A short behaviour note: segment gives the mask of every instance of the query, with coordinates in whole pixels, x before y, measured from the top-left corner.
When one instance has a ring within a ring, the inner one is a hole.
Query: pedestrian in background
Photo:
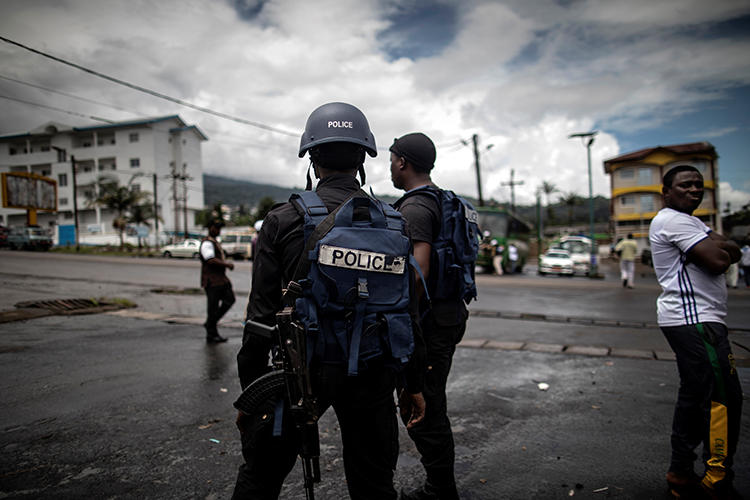
[[[424,392],[426,407],[424,422],[407,430],[418,450],[427,476],[423,486],[413,492],[402,492],[401,500],[458,499],[454,470],[455,453],[450,421],[447,414],[446,385],[456,347],[464,335],[468,314],[462,293],[455,283],[441,283],[442,276],[450,273],[441,268],[438,252],[445,256],[445,246],[453,243],[447,240],[456,236],[444,234],[442,221],[450,215],[443,212],[443,196],[449,196],[432,182],[430,174],[436,158],[435,145],[424,133],[411,133],[396,139],[390,149],[391,176],[394,187],[407,193],[394,204],[407,221],[416,259],[428,288],[428,295],[422,294],[420,305],[423,333],[427,349],[427,369]],[[456,296],[446,296],[446,292],[454,291]],[[465,218],[463,211],[459,217]]]
[[[619,257],[622,283],[623,287],[633,288],[634,284],[635,266],[635,260],[638,248],[636,242],[633,238],[633,234],[629,233],[626,238],[620,241],[615,247],[615,252]]]
[[[736,289],[739,275],[739,263],[736,262],[731,264],[726,272],[726,282],[728,287]]]
[[[746,243],[741,250],[742,254],[740,264],[742,268],[744,275],[744,279],[746,286],[746,288],[750,288],[750,246]]]
[[[377,343],[379,352],[357,363],[358,373],[351,373],[351,354],[355,346],[353,329],[359,317],[358,307],[370,296],[388,297],[376,276],[388,271],[370,271],[370,279],[361,279],[350,295],[351,308],[337,315],[321,311],[317,339],[307,353],[311,382],[319,416],[333,405],[340,426],[347,487],[353,500],[396,500],[397,494],[393,484],[393,473],[398,455],[398,421],[393,397],[398,377],[404,377],[406,397],[413,405],[409,428],[423,419],[424,345],[419,328],[412,278],[408,278],[409,290],[394,290],[406,293],[410,300],[410,309],[397,318],[389,313],[367,327],[367,341],[362,340],[360,347]],[[375,158],[377,152],[375,140],[365,116],[358,108],[346,103],[335,102],[322,105],[310,115],[301,138],[299,157],[309,154],[316,178],[320,179],[315,190],[320,205],[308,207],[301,194],[268,213],[259,232],[253,268],[251,292],[247,306],[246,320],[272,325],[276,324],[276,315],[283,307],[282,287],[301,279],[294,275],[307,259],[305,232],[313,232],[307,221],[310,214],[331,214],[350,200],[361,201],[368,196],[361,188],[356,176],[359,171],[363,181],[365,154]],[[241,433],[244,462],[240,467],[232,499],[277,499],[284,480],[295,464],[300,444],[299,432],[294,426],[287,402],[279,407],[272,401],[262,404],[266,409],[250,415],[240,412],[236,421]],[[238,354],[238,372],[243,389],[269,370],[269,354],[274,341],[258,335],[246,326],[241,350]],[[393,366],[393,352],[403,340],[413,340],[413,352],[404,368]],[[321,289],[330,284],[303,276],[310,285],[310,290],[323,300]],[[364,219],[377,218],[364,205],[357,208],[357,224],[366,224]],[[329,215],[320,225],[337,220],[345,210],[337,210],[335,219]],[[295,314],[309,318],[311,313],[303,308]],[[394,331],[390,343],[386,339],[391,327]],[[402,219],[391,210],[401,229]],[[331,232],[345,229],[337,226]]]
[[[208,229],[209,234],[201,240],[199,256],[202,264],[201,271],[201,286],[205,291],[207,299],[207,318],[204,324],[206,331],[206,342],[211,343],[227,342],[227,339],[218,333],[218,323],[235,302],[235,298],[230,280],[226,275],[226,269],[234,270],[234,264],[225,260],[225,255],[218,240],[223,223],[220,219],[210,221]]]
[[[733,460],[739,437],[741,410],[743,397],[727,333],[725,318],[727,311],[727,291],[724,273],[730,264],[740,259],[740,250],[735,243],[712,231],[698,218],[692,215],[703,199],[703,177],[697,169],[689,165],[679,165],[664,174],[662,190],[665,208],[659,211],[651,222],[649,234],[656,276],[663,290],[657,301],[658,323],[675,354],[680,378],[680,385],[673,419],[671,442],[672,450],[671,461],[666,477],[671,493],[678,498],[736,498],[733,486]],[[702,477],[694,473],[695,450],[702,441],[705,471]]]

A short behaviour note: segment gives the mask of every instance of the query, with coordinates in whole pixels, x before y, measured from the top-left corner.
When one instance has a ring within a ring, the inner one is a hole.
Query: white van
[[[222,231],[220,238],[222,247],[226,256],[238,259],[250,259],[252,256],[252,244],[253,232],[249,230],[241,230],[239,231],[230,229]]]

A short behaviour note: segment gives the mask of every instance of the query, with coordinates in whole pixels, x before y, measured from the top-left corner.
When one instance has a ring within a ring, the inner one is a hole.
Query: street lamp
[[[72,174],[73,211],[74,215],[74,232],[76,251],[80,252],[79,237],[79,223],[78,219],[77,196],[76,167],[74,154],[70,158]],[[58,161],[62,162],[66,161],[67,155],[66,149],[54,146],[50,146],[58,152]]]
[[[592,187],[591,158],[590,148],[594,141],[594,137],[599,131],[592,131],[585,133],[577,133],[569,135],[569,138],[580,137],[587,150],[588,173],[589,193],[589,211],[590,233],[591,244],[590,255],[590,262],[589,277],[594,278],[598,276],[594,227],[594,211]]]

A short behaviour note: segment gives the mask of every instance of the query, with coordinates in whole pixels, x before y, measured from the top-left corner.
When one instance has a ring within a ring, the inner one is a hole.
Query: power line
[[[42,90],[52,93],[95,104],[108,107],[139,116],[141,114],[112,104],[105,103],[91,99],[60,91],[25,81],[2,75],[0,75],[0,79],[8,80],[13,82]]]
[[[0,40],[55,61],[75,68],[87,73],[123,86],[187,107],[209,114],[237,122],[274,132],[291,136],[298,137],[299,133],[291,132],[261,123],[237,117],[201,106],[196,105],[187,101],[177,98],[119,79],[38,50],[25,45],[2,36],[0,36]]]
[[[104,122],[110,124],[116,123],[115,121],[90,115],[88,115],[55,107],[25,100],[4,95],[0,95],[0,98],[18,102],[29,105],[35,106],[52,110],[72,115],[95,120],[96,121]]]

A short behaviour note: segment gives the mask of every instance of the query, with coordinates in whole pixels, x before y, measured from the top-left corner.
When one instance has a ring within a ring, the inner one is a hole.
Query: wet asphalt
[[[0,263],[0,310],[18,301],[52,296],[126,296],[140,307],[113,313],[78,316],[54,316],[0,324],[0,498],[229,498],[241,459],[232,403],[239,392],[235,359],[240,343],[239,320],[244,299],[241,293],[222,330],[231,340],[225,345],[205,345],[202,332],[203,296],[153,293],[153,288],[104,275],[60,278]],[[534,293],[518,293],[500,305],[491,300],[501,290],[482,283],[483,297],[475,304],[464,344],[457,351],[448,387],[449,411],[456,439],[456,474],[462,499],[668,498],[663,477],[669,458],[669,429],[678,382],[676,367],[665,352],[669,349],[645,313],[606,318],[597,307],[564,307],[565,292],[538,292],[547,305],[540,311],[521,307]],[[316,487],[317,498],[347,498],[336,418],[330,411],[320,421],[323,481]],[[415,487],[424,479],[415,449],[402,429],[400,457],[394,480],[399,488]],[[750,417],[745,407],[736,459],[737,489],[750,498]],[[732,290],[729,316],[736,312],[732,339],[749,346],[750,332],[743,329],[750,292]],[[297,467],[285,483],[281,498],[304,499]],[[550,278],[549,284],[563,283],[570,297],[592,288],[578,279],[567,281]],[[738,370],[743,387],[750,388],[750,368],[742,361]],[[645,282],[635,291],[651,301],[653,283]],[[602,286],[595,294],[612,295],[612,287]],[[534,281],[527,287],[551,287]]]

